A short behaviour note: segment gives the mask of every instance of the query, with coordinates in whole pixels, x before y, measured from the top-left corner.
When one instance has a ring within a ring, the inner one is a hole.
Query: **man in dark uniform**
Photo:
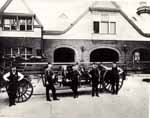
[[[105,70],[105,69],[104,65],[101,63],[99,63],[98,66],[99,73],[100,77],[99,76],[100,81],[99,84],[99,89],[101,93],[104,91],[104,86],[103,88],[104,82],[103,74]]]
[[[97,97],[99,97],[98,90],[99,79],[100,77],[99,71],[97,67],[96,63],[93,63],[92,65],[92,69],[89,73],[91,77],[92,85],[92,96],[95,96],[95,93]]]
[[[121,68],[117,67],[117,66],[116,62],[113,62],[111,72],[112,88],[112,94],[118,94],[119,88],[119,74],[121,74],[123,72]]]
[[[79,77],[79,72],[78,68],[79,70],[78,64],[76,64],[71,68],[73,68],[71,76],[72,81],[71,86],[71,87],[73,91],[73,97],[76,98],[78,97],[78,91]]]
[[[8,82],[8,90],[7,88],[9,99],[9,106],[15,105],[16,93],[17,93],[18,85],[18,81],[22,80],[24,78],[24,74],[23,76],[20,72],[17,72],[16,66],[12,66],[10,70],[10,72],[9,72],[5,74],[4,73],[3,79],[4,77],[4,80]]]
[[[56,90],[54,86],[54,76],[55,76],[52,70],[52,64],[49,63],[48,66],[45,71],[45,82],[46,86],[45,84],[46,88],[46,97],[47,101],[51,101],[49,93],[50,88],[52,91],[53,100],[59,100],[56,96]]]

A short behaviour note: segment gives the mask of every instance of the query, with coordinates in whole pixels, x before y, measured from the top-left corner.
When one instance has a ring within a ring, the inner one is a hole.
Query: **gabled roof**
[[[4,2],[0,8],[0,15],[12,15],[27,16],[34,16],[35,18],[35,19],[40,27],[43,27],[40,21],[36,15],[34,13],[28,6],[25,1],[26,0],[5,0],[5,4]]]
[[[33,12],[36,13],[36,14],[42,23],[44,27],[44,30],[49,31],[49,30],[56,31],[63,31],[69,28],[72,23],[82,14],[87,10],[91,3],[92,2],[85,2],[85,0],[81,1],[83,0],[63,0],[59,1],[55,0],[42,0],[44,1],[38,0],[26,0],[26,3],[27,1],[29,7],[32,8]],[[36,1],[36,6],[35,4]]]
[[[127,20],[129,24],[131,24],[134,29],[140,34],[145,37],[150,37],[150,32],[144,32],[144,29],[141,28],[143,27],[137,24],[139,23],[137,23],[123,11],[117,3],[118,2],[102,1],[98,2],[100,1],[96,2],[92,5],[89,7],[88,11],[86,9],[86,12],[82,12],[84,13],[80,15],[75,21],[70,24],[70,26],[68,26],[65,30],[61,31],[56,31],[52,30],[52,31],[50,30],[44,31],[44,34],[47,35],[60,35],[65,33],[71,29],[83,16],[84,18],[84,14],[85,16],[87,12],[90,11],[98,11],[113,12],[118,12]],[[146,25],[148,25],[147,23]],[[150,18],[149,19],[150,21]],[[143,24],[144,26],[144,23]]]
[[[119,10],[115,5],[114,6],[112,2],[106,1],[103,1],[99,2],[95,2],[90,5],[89,3],[86,7],[85,5],[85,10],[76,17],[76,19],[73,19],[75,20],[71,22],[69,26],[68,24],[68,28],[67,26],[63,31],[59,30],[46,30],[44,31],[44,35],[60,35],[65,33],[75,26],[89,11],[96,10],[109,11],[113,12],[115,11],[119,11]]]
[[[130,3],[131,2],[127,2],[128,4],[124,4],[126,2],[119,2],[101,1],[95,2],[91,4],[91,2],[83,2],[80,0],[78,2],[71,0],[73,1],[59,2],[55,2],[55,0],[42,0],[44,1],[38,0],[5,0],[6,2],[1,9],[0,12],[12,12],[10,11],[15,12],[14,11],[14,7],[12,6],[15,6],[17,10],[15,10],[17,12],[23,12],[27,13],[27,11],[30,13],[36,14],[35,17],[36,19],[41,25],[44,29],[43,33],[46,35],[59,35],[63,34],[67,32],[72,28],[85,16],[88,11],[100,11],[117,12],[121,14],[136,31],[140,34],[145,37],[150,37],[150,33],[149,28],[146,27],[150,25],[149,19],[150,21],[150,16],[145,17],[137,16],[136,13],[136,9],[132,8],[135,4],[134,2]],[[19,4],[15,3],[17,1],[21,3],[22,2],[23,3],[25,7],[24,11],[19,10]],[[130,14],[128,10],[128,12],[125,11],[129,8],[128,7],[129,3],[131,7],[135,14]],[[124,7],[121,6],[126,6]]]

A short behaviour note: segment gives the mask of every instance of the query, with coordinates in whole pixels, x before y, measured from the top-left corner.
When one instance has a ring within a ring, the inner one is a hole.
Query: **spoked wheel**
[[[16,102],[18,102],[18,103],[27,101],[32,95],[33,93],[33,86],[32,85],[28,80],[24,79],[20,81],[18,87],[17,93]]]
[[[109,71],[105,71],[103,76],[104,78],[103,86],[106,91],[112,93],[112,81],[114,80],[111,80],[111,71],[107,70]],[[122,73],[119,78],[119,87],[118,85],[119,90],[120,90],[123,84],[123,78]]]

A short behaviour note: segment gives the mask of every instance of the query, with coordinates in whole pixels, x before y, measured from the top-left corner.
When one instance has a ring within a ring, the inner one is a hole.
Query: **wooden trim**
[[[117,8],[103,8],[95,7],[91,7],[90,6],[89,11],[98,11],[111,12],[119,12],[119,9]]]
[[[41,25],[33,25],[33,28],[41,28]]]
[[[8,13],[1,13],[2,16],[17,16],[30,17],[34,17],[36,15],[34,14],[21,13],[10,13],[6,12]]]
[[[37,16],[35,14],[34,17],[35,21],[36,20],[40,27],[44,27],[43,26],[41,22]]]
[[[0,35],[0,39],[4,39],[8,38],[13,40],[14,39],[26,39],[24,38],[28,39],[32,39],[30,40],[34,39],[41,40],[41,36],[37,37],[18,37],[6,36],[8,37],[4,36],[5,37],[1,36]]]
[[[13,0],[7,0],[5,4],[1,7],[0,12],[0,14],[4,12],[4,11],[9,5],[12,1]]]

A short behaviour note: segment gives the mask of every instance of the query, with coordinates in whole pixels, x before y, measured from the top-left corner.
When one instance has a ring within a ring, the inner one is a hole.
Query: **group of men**
[[[9,102],[9,106],[15,105],[16,94],[17,92],[18,82],[24,78],[24,75],[17,71],[17,70],[16,66],[12,66],[9,72],[3,75],[4,80],[8,82],[8,90]],[[45,74],[44,78],[46,91],[46,99],[47,101],[51,101],[50,95],[49,92],[51,89],[52,93],[53,100],[60,100],[57,98],[55,86],[54,85],[55,81],[54,83],[55,74],[52,68],[53,65],[50,63],[48,63],[47,67],[45,70]],[[92,68],[88,71],[89,75],[92,85],[92,97],[96,95],[98,98],[99,96],[99,88],[98,88],[101,78],[102,80],[101,74],[101,70],[96,63],[92,63]],[[79,96],[78,90],[79,80],[80,75],[81,77],[81,73],[79,70],[79,65],[77,62],[76,64],[72,66],[70,70],[71,88],[73,92],[73,97],[76,98]],[[118,93],[119,87],[118,89],[119,83],[119,74],[123,72],[120,68],[118,68],[116,63],[114,63],[112,64],[111,73],[112,85],[112,94],[118,94]]]
[[[89,70],[88,74],[91,81],[92,87],[92,97],[95,96],[99,97],[99,84],[103,84],[101,79],[104,79],[100,76],[102,76],[101,71],[102,71],[101,69],[96,63],[92,63],[92,69]],[[49,90],[51,89],[52,91],[52,95],[54,100],[59,100],[56,96],[56,90],[54,86],[54,82],[53,81],[55,77],[55,75],[52,68],[52,64],[49,63],[47,68],[45,72],[46,94],[46,99],[49,101],[51,101],[49,94]],[[71,81],[71,88],[73,92],[73,97],[76,98],[79,96],[78,88],[79,84],[79,79],[81,75],[81,71],[78,70],[80,70],[79,68],[79,64],[77,63],[74,65],[72,65],[70,70],[69,71],[69,75],[68,77]],[[120,74],[124,71],[120,68],[116,66],[118,65],[114,62],[112,65],[111,72],[111,77],[110,75],[112,82],[111,80],[112,88],[112,94],[118,94],[119,88],[119,74]],[[105,69],[105,66],[104,67]]]

